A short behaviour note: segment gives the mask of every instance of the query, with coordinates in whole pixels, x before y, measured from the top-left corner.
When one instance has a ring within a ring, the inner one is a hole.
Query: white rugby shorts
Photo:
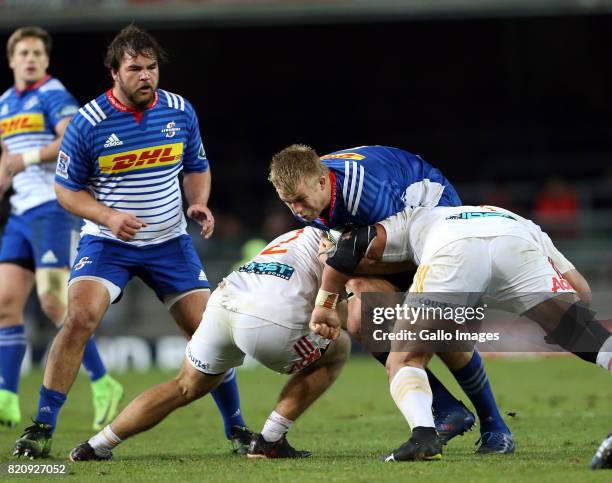
[[[287,328],[253,316],[236,312],[221,306],[207,306],[200,325],[186,347],[186,357],[195,369],[208,374],[220,374],[243,363],[246,353],[266,367],[280,373],[292,374],[300,371],[320,358],[331,341],[322,338],[308,329],[300,330]]]
[[[492,300],[500,302],[501,307],[514,313],[521,314],[557,293],[576,293],[569,283],[565,280],[549,258],[534,244],[520,237],[508,235],[494,237],[472,238],[460,239],[450,243],[423,259],[414,277],[409,293],[453,293],[453,301],[469,306],[475,305],[482,295],[488,295]]]

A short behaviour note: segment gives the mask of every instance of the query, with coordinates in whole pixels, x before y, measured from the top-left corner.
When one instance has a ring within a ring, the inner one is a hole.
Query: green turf
[[[295,447],[314,451],[312,459],[297,461],[253,461],[230,455],[228,446],[222,435],[222,426],[212,400],[207,398],[177,412],[157,427],[126,442],[116,449],[114,462],[69,464],[70,481],[89,480],[96,477],[112,481],[308,481],[317,480],[363,482],[393,481],[404,482],[417,477],[427,482],[520,481],[577,481],[612,481],[612,471],[593,471],[589,469],[590,460],[597,446],[612,427],[612,381],[605,371],[573,358],[535,360],[487,361],[486,365],[502,412],[514,414],[506,417],[519,446],[514,456],[477,456],[473,454],[477,430],[454,440],[445,449],[444,459],[434,462],[383,464],[376,459],[408,438],[407,425],[391,401],[383,368],[371,359],[357,357],[350,361],[337,383],[291,430],[289,439]],[[80,376],[61,415],[59,428],[54,438],[52,455],[57,459],[43,462],[63,462],[72,447],[89,437],[92,414],[88,381]],[[238,376],[246,420],[258,431],[272,408],[285,377],[260,368],[240,371]],[[167,372],[120,375],[128,400],[147,387],[173,376]],[[34,414],[41,374],[34,373],[23,379],[21,405],[25,415]],[[20,431],[0,430],[0,478],[7,477],[6,463],[12,462],[12,443]],[[459,390],[445,370],[435,363],[433,368],[457,395]]]

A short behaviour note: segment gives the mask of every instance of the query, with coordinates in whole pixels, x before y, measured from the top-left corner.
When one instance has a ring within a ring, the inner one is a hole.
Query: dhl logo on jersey
[[[355,153],[339,153],[335,154],[331,154],[321,157],[322,160],[329,159],[345,159],[358,160],[362,160],[366,157],[365,156]]]
[[[183,153],[183,142],[148,147],[130,151],[117,153],[99,157],[98,160],[100,171],[104,174],[117,173],[175,164],[181,160]]]
[[[45,125],[43,113],[27,113],[25,114],[20,114],[4,119],[0,120],[0,136],[3,138],[14,135],[31,132],[41,132],[45,131]]]

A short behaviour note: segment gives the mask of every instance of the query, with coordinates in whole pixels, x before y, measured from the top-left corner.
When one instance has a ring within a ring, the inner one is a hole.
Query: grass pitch
[[[42,480],[67,478],[71,481],[88,481],[99,478],[109,481],[217,481],[221,482],[268,481],[311,482],[315,480],[361,482],[397,481],[456,482],[493,481],[612,482],[612,470],[592,471],[589,467],[591,457],[604,436],[612,429],[612,379],[605,371],[573,358],[505,360],[488,360],[486,365],[498,402],[517,440],[517,453],[511,456],[478,456],[473,454],[478,429],[456,439],[446,446],[443,460],[431,462],[383,464],[377,458],[409,438],[407,425],[391,400],[383,368],[371,358],[354,356],[335,385],[291,430],[289,440],[295,447],[312,450],[315,456],[306,460],[255,461],[232,455],[222,433],[222,425],[213,401],[208,397],[176,412],[154,429],[125,442],[115,450],[113,462],[68,464],[70,476],[17,476],[7,474],[7,463],[17,462],[11,455],[13,443],[22,430],[0,430],[0,479]],[[91,436],[92,409],[87,378],[80,375],[61,414],[59,428],[53,440],[52,460],[38,460],[32,463],[66,463],[66,456],[72,447]],[[253,429],[260,430],[286,378],[262,368],[239,371],[238,378],[246,421]],[[174,375],[166,372],[150,372],[144,374],[130,373],[117,377],[126,387],[126,403],[143,390]],[[24,418],[35,413],[41,374],[34,372],[22,381],[21,405]],[[456,395],[462,394],[448,373],[437,361],[431,367]]]

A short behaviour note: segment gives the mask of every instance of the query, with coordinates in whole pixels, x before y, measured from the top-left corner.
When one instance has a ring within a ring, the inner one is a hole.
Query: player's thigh
[[[262,319],[242,314],[237,314],[232,331],[236,343],[241,350],[252,357],[266,367],[279,373],[290,374],[296,373],[312,364],[321,358],[330,344],[330,340],[324,339],[308,329],[295,329],[284,327]]]
[[[209,393],[223,381],[224,373],[214,374],[207,374],[195,368],[192,364],[190,360],[186,357],[181,368],[179,373],[176,378],[182,394],[188,401],[192,401]]]
[[[245,353],[236,345],[232,333],[231,322],[235,313],[215,304],[207,308],[201,322],[188,343],[186,350],[186,359],[195,370],[211,375],[221,374],[233,367],[239,366],[244,362]]]
[[[34,275],[32,271],[12,263],[0,263],[0,327],[15,325],[22,322],[22,315],[29,295],[34,285]]]
[[[83,281],[95,282],[105,287],[111,303],[116,303],[121,299],[123,290],[136,269],[140,266],[139,252],[137,247],[127,247],[113,241],[96,236],[86,235],[80,240],[74,264],[71,269],[69,283],[69,297],[72,286]]]
[[[578,295],[571,293],[563,293],[552,297],[548,297],[544,300],[529,308],[524,314],[528,318],[536,322],[549,334],[555,330],[570,310],[579,300]],[[593,314],[585,308],[583,313],[591,315]]]
[[[79,279],[70,285],[68,292],[68,300],[67,315],[64,327],[69,330],[81,330],[93,332],[106,312],[111,302],[110,294],[105,284],[98,280],[83,279]]]
[[[182,235],[166,242],[153,246],[145,247],[141,252],[141,267],[138,273],[145,283],[153,289],[160,300],[165,303],[171,303],[174,298],[195,290],[210,290],[210,285],[200,259],[193,245],[191,238],[187,235]]]
[[[210,291],[206,289],[195,289],[184,293],[173,295],[166,297],[166,304],[173,318],[185,336],[189,339],[194,333],[198,327],[202,318],[204,311],[210,295]]]
[[[491,245],[493,264],[493,281],[489,292],[504,310],[520,314],[545,301],[556,298],[559,294],[568,294],[571,299],[579,300],[573,288],[556,269],[550,260],[533,244],[523,238],[512,236],[501,236],[494,239]]]

